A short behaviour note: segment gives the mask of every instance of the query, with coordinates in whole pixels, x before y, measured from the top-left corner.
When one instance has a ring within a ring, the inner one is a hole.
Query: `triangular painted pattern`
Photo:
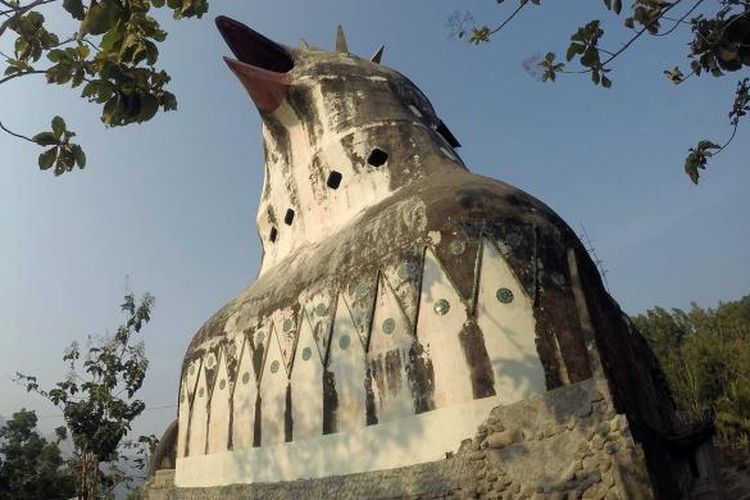
[[[377,286],[377,279],[378,275],[374,274],[373,276],[361,277],[354,283],[344,289],[340,295],[344,300],[344,304],[353,322],[360,340],[363,346],[367,345],[371,328],[373,311],[375,302]],[[339,315],[338,309],[343,305],[339,302],[337,306],[336,314]]]
[[[311,330],[316,343],[316,349],[322,363],[326,362],[335,311],[335,300],[338,295],[327,290],[322,291],[314,294],[309,298],[304,301],[303,308],[304,316],[302,322],[307,322]]]
[[[482,262],[477,307],[477,322],[483,334],[486,348],[493,368],[497,395],[503,403],[509,404],[546,390],[544,371],[536,349],[536,330],[532,301],[526,290],[503,257],[501,251],[494,242],[484,239],[482,249]]]
[[[298,314],[298,308],[286,308],[286,309],[274,312],[272,316],[274,329],[279,344],[279,348],[287,375],[290,373],[299,327]]]
[[[421,254],[415,254],[385,268],[381,274],[381,278],[386,281],[399,301],[399,304],[411,325],[415,325],[419,295],[419,285],[421,278],[422,263],[421,260]]]
[[[252,447],[254,436],[255,407],[257,396],[257,382],[252,360],[252,348],[250,340],[245,340],[239,359],[237,375],[232,392],[233,406],[232,442],[235,449],[248,448]]]
[[[428,247],[425,251],[423,273],[420,298],[420,310],[417,325],[417,337],[430,359],[434,370],[434,402],[437,408],[456,405],[473,399],[473,389],[471,381],[471,368],[465,359],[463,346],[459,337],[468,318],[466,306],[434,251]]]
[[[207,450],[208,454],[224,451],[226,451],[228,441],[229,425],[229,409],[230,389],[229,385],[227,364],[225,351],[223,348],[219,354],[219,359],[216,371],[216,376],[213,385],[210,398],[210,411],[207,441],[208,441]]]
[[[409,349],[414,339],[412,334],[413,326],[406,314],[403,306],[384,276],[380,275],[379,279],[372,325],[369,341],[366,345],[368,355],[375,355],[395,349]]]

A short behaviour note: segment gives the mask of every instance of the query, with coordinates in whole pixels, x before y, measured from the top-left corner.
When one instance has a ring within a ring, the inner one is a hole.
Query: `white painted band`
[[[498,397],[490,397],[393,421],[349,431],[269,446],[181,458],[177,459],[175,481],[176,487],[209,487],[241,483],[288,481],[303,478],[325,477],[389,469],[444,459],[447,452],[455,452],[463,439],[473,436],[477,428],[486,418],[492,408],[501,403]]]

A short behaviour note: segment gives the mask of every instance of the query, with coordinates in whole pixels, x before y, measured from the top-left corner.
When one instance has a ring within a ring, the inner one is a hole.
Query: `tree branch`
[[[714,157],[727,147],[733,140],[735,137],[738,127],[739,123],[735,122],[734,124],[733,122],[733,128],[729,138],[728,138],[726,142],[717,149],[712,155]]]
[[[46,70],[29,70],[31,71],[26,71],[13,74],[0,79],[0,84],[6,83],[6,82],[16,78],[32,74],[46,74]]]
[[[16,133],[12,131],[5,127],[1,121],[0,122],[0,130],[1,130],[10,135],[17,138],[23,139],[29,142],[36,144],[31,138],[21,134]]]
[[[677,0],[676,2],[666,7],[662,13],[655,19],[648,24],[643,26],[638,32],[619,49],[612,54],[609,58],[602,62],[601,67],[604,68],[609,63],[624,52],[626,50],[649,29],[648,28],[657,22],[668,12],[673,8],[680,4],[683,0]],[[699,0],[700,4],[703,0]]]
[[[668,35],[674,31],[691,13],[695,11],[695,9],[705,0],[698,0],[686,13],[677,20],[676,20],[674,25],[668,30],[661,33],[657,33],[653,36],[664,36]],[[659,16],[662,17],[664,16]]]
[[[489,31],[487,35],[491,36],[498,32],[506,26],[529,2],[528,0],[521,2],[517,8],[502,22],[495,28]]]
[[[0,36],[2,36],[5,31],[9,26],[13,20],[22,15],[28,11],[45,4],[52,3],[59,0],[34,0],[33,2],[25,6],[17,6],[19,7],[12,6],[11,10],[1,12],[5,14],[13,13],[14,14],[0,25]]]

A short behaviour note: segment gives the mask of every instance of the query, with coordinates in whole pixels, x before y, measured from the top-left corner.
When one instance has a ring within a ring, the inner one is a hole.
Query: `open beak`
[[[225,61],[244,86],[258,108],[263,111],[271,112],[277,108],[284,99],[292,80],[289,72],[294,66],[294,61],[290,52],[283,46],[267,38],[241,23],[224,16],[220,16],[215,19],[217,27],[223,38],[234,54],[235,58],[225,57]]]

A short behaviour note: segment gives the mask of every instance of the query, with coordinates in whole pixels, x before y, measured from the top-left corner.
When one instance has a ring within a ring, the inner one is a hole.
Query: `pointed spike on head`
[[[379,64],[381,63],[382,58],[384,50],[384,45],[381,45],[374,54],[371,58],[371,62],[373,62]]]
[[[346,38],[344,30],[342,25],[338,25],[337,29],[336,38],[335,44],[337,52],[349,54],[348,50]]]

